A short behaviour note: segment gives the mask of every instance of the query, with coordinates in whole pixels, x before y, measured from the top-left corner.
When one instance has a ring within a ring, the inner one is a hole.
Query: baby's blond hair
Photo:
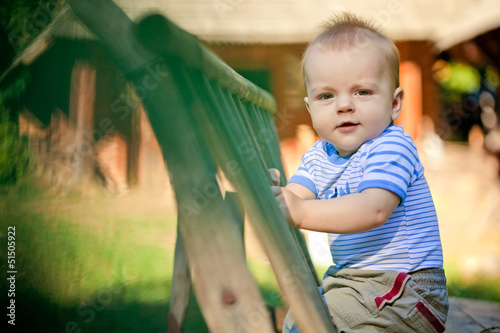
[[[396,89],[399,85],[399,53],[397,48],[394,43],[371,22],[360,18],[350,13],[342,13],[333,17],[333,19],[322,25],[322,31],[307,47],[302,58],[302,72],[304,83],[307,89],[307,77],[305,67],[308,57],[314,47],[319,44],[324,45],[335,50],[351,50],[356,48],[362,51],[362,48],[367,46],[367,42],[374,41],[379,45],[383,56],[387,61],[387,68]]]

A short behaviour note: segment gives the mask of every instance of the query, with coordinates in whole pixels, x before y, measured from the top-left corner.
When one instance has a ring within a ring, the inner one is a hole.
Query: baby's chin
[[[362,145],[360,145],[356,147],[339,147],[333,143],[330,142],[335,148],[339,157],[347,157],[353,154],[358,151],[361,146]]]

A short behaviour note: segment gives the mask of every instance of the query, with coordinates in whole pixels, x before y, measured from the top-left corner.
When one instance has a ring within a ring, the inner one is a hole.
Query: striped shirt
[[[333,261],[337,269],[350,268],[384,270],[389,269],[410,272],[425,268],[442,267],[443,263],[441,243],[436,212],[432,198],[417,151],[410,136],[404,133],[400,126],[390,125],[380,136],[363,144],[358,151],[347,157],[339,157],[333,145],[325,141],[317,141],[304,155],[299,169],[289,181],[303,185],[312,191],[318,199],[328,199],[362,191],[368,188],[382,188],[397,194],[401,199],[401,203],[382,226],[366,232],[351,234],[329,234],[329,243]]]

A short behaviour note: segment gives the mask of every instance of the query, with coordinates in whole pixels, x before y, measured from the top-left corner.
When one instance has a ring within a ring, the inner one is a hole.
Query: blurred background
[[[16,226],[16,246],[18,321],[38,330],[56,332],[164,332],[166,328],[176,231],[176,207],[161,152],[140,101],[141,92],[133,89],[94,36],[78,20],[63,0],[3,0],[0,12],[0,240],[2,247],[1,269],[7,272],[7,226]],[[497,0],[314,0],[212,0],[206,1],[114,0],[134,22],[151,12],[159,12],[193,35],[240,74],[274,95],[277,105],[275,123],[280,139],[282,156],[288,179],[298,167],[302,155],[317,139],[302,99],[305,94],[300,70],[302,52],[318,31],[319,25],[337,12],[349,11],[372,20],[396,42],[401,56],[400,79],[406,94],[400,123],[418,146],[438,212],[450,295],[500,301],[500,126],[499,122],[500,10]],[[269,306],[284,305],[268,262],[250,228],[246,234],[249,265]],[[330,259],[323,234],[306,234],[320,277]],[[192,297],[185,330],[195,332],[207,331],[195,301]],[[153,72],[145,90],[161,82],[162,74]],[[5,281],[1,282],[2,292],[8,289]]]

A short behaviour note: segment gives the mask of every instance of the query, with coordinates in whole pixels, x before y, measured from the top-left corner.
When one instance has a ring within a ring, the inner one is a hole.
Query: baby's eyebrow
[[[334,90],[334,89],[329,86],[322,86],[313,88],[310,91],[312,96],[313,95],[318,94],[318,93],[323,92],[330,92]]]
[[[377,82],[369,82],[366,81],[359,83],[353,86],[355,87],[352,88],[357,89],[366,89],[371,90],[375,89],[378,85]]]

